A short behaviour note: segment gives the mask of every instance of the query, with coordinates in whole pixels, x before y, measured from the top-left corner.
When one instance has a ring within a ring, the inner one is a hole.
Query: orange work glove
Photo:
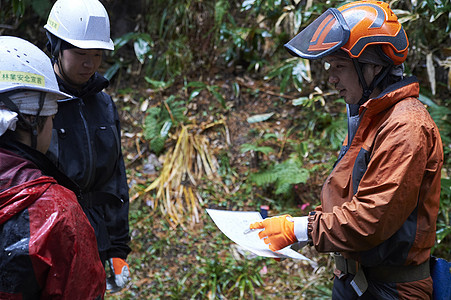
[[[118,291],[125,287],[130,279],[130,275],[129,266],[126,261],[120,258],[111,258],[108,260],[112,274],[107,280],[107,290],[113,293]]]
[[[265,219],[260,222],[256,222],[250,225],[250,229],[265,229],[259,233],[259,237],[264,240],[265,243],[269,245],[269,249],[273,251],[277,251],[295,243],[299,241],[304,242],[308,240],[307,233],[307,226],[308,222],[307,217],[300,217],[294,218],[289,215],[283,215]]]

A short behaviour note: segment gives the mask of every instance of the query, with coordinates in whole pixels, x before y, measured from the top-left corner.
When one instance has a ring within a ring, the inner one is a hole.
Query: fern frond
[[[274,183],[277,181],[278,177],[277,173],[276,173],[271,170],[267,170],[267,171],[256,173],[251,174],[249,179],[256,184],[256,185],[261,186],[268,184]]]
[[[250,174],[249,180],[255,183],[258,186],[262,186],[271,184],[275,184],[275,194],[285,194],[290,192],[292,184],[304,183],[308,180],[309,176],[309,170],[302,167],[301,162],[295,157],[286,160],[280,163],[274,165],[270,168],[262,172]]]

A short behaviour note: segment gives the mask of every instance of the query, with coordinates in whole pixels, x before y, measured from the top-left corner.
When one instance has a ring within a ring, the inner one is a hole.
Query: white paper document
[[[209,209],[205,209],[220,230],[231,240],[245,249],[259,256],[277,258],[290,258],[312,261],[303,255],[294,250],[289,247],[287,247],[276,252],[271,251],[268,246],[263,240],[259,238],[258,233],[263,229],[253,230],[249,231],[249,225],[255,222],[261,221],[263,220],[259,212],[232,211]]]

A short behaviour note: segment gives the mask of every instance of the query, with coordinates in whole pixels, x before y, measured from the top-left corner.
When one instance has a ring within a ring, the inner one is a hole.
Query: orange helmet
[[[337,9],[333,8],[329,9],[286,44],[285,46],[291,54],[297,56],[308,59],[318,59],[341,49],[348,53],[351,58],[358,58],[368,45],[380,45],[382,50],[393,65],[398,65],[404,62],[407,55],[409,43],[405,32],[396,15],[393,13],[388,4],[380,1],[363,0],[349,3],[344,5]]]

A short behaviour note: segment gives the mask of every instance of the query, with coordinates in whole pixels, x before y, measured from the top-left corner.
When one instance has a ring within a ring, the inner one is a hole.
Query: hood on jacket
[[[56,167],[44,154],[28,146],[13,140],[9,140],[5,137],[1,137],[0,143],[0,225],[15,214],[21,211],[30,205],[43,194],[51,183],[57,183],[73,191],[80,198],[81,192],[79,187]]]
[[[42,176],[42,172],[31,162],[7,150],[0,148],[0,225],[4,223],[18,213],[19,213],[35,202],[47,189],[51,184],[56,182],[52,177]]]

